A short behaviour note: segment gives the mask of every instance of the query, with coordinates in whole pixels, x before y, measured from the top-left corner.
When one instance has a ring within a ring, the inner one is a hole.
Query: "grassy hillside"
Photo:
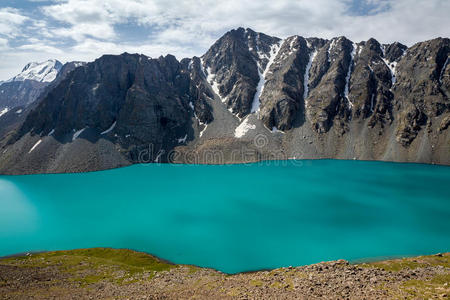
[[[209,269],[183,265],[174,265],[147,254],[123,249],[92,248],[67,251],[50,252],[0,259],[0,299],[22,299],[27,298],[46,299],[55,297],[61,299],[97,298],[106,299],[124,299],[128,298],[157,299],[202,298],[207,299],[236,298],[336,298],[349,297],[359,299],[366,298],[405,298],[410,299],[447,298],[450,294],[450,253],[352,265],[343,260],[321,263],[309,266],[282,268],[273,270],[229,275]]]

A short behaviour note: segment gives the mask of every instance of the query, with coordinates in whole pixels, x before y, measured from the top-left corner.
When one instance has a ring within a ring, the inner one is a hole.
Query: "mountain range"
[[[327,158],[373,160],[450,164],[450,88],[449,67],[450,38],[438,38],[418,43],[409,48],[401,43],[381,44],[374,39],[356,43],[344,37],[328,39],[293,36],[283,39],[256,32],[250,29],[239,28],[228,32],[211,46],[203,56],[179,60],[170,55],[153,58],[137,54],[105,55],[89,63],[72,62],[64,65],[54,60],[41,64],[29,64],[16,78],[0,84],[0,173],[13,174],[93,171],[146,162],[208,163],[235,163],[274,159],[302,158],[306,159]]]

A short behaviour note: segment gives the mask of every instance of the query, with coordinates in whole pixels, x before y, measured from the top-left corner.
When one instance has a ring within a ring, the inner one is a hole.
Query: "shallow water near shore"
[[[29,251],[58,250],[95,247],[127,248],[147,252],[176,263],[210,267],[228,273],[302,265],[337,259],[357,260],[378,257],[431,254],[450,251],[450,167],[418,164],[331,160],[276,161],[239,165],[176,165],[162,164],[136,165],[124,168],[92,173],[17,176],[0,176],[0,256]]]

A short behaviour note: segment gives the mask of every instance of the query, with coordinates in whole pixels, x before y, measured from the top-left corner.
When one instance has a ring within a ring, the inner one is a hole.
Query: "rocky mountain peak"
[[[398,61],[405,53],[406,49],[407,51],[407,46],[404,45],[398,42],[393,42],[395,43],[384,45],[382,46],[383,52],[383,56],[390,62]]]
[[[41,63],[33,62],[27,64],[19,74],[8,80],[0,83],[0,110],[5,110],[6,108],[11,111],[16,107],[24,107],[33,103],[51,82],[53,82],[58,76],[63,66],[58,60],[52,59]]]
[[[32,62],[27,64],[22,70],[19,74],[7,81],[9,82],[18,81],[33,80],[39,82],[50,82],[54,80],[62,67],[62,63],[55,59],[51,59],[44,62]]]
[[[250,29],[237,28],[228,32],[213,45],[202,57],[202,61],[207,79],[213,90],[220,100],[226,104],[227,108],[239,117],[243,117],[250,113],[252,109],[254,99],[260,79],[260,74],[263,73],[276,49],[274,48],[279,43],[280,39],[266,35],[261,33],[257,33]]]
[[[372,51],[377,54],[381,56],[384,56],[384,49],[381,47],[383,47],[378,41],[373,38],[371,38],[365,42],[364,43],[364,49]]]

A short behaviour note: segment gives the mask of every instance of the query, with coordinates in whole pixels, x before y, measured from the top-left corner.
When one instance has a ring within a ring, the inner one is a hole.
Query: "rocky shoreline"
[[[318,263],[313,265],[243,273],[228,275],[215,270],[185,265],[175,265],[144,253],[121,249],[95,248],[30,254],[0,259],[0,299],[240,299],[378,299],[382,298],[407,299],[446,299],[450,294],[450,253],[365,263],[351,264],[344,260]]]

